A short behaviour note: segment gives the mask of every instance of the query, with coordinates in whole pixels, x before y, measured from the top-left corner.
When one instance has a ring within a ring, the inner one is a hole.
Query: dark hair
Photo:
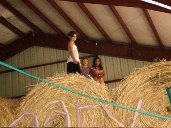
[[[75,34],[77,33],[75,31],[71,31],[68,33],[68,37],[71,36],[69,37],[73,37],[74,33]]]
[[[93,60],[93,64],[92,67],[96,68],[96,66],[95,62],[98,58],[100,61],[99,67],[101,71],[102,69],[103,71],[103,68],[101,64],[101,59],[99,57],[95,57]]]

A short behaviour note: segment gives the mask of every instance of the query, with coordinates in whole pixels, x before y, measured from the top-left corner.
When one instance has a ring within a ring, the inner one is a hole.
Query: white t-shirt
[[[78,50],[76,45],[74,44],[72,48],[73,48],[73,53],[76,60],[76,61],[80,63],[79,55]],[[67,64],[69,62],[73,62],[73,60],[71,56],[71,54],[67,60]]]

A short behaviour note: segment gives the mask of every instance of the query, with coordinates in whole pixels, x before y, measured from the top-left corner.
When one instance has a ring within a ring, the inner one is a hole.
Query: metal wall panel
[[[58,50],[49,48],[37,47],[31,47],[33,48],[29,48],[22,52],[16,55],[5,61],[4,62],[15,67],[19,68],[31,66],[48,63],[57,61],[66,60],[68,57],[68,51],[62,50]],[[9,73],[0,74],[0,96],[3,97],[14,97],[24,95],[27,93],[27,89],[29,85],[33,85],[37,83],[39,81],[37,80],[20,73],[16,72],[7,72]],[[56,64],[45,66],[34,68],[22,70],[32,75],[45,79],[46,77],[50,77],[56,73],[58,72],[59,73],[66,72],[67,65],[65,64],[67,63],[58,63],[60,64]],[[0,71],[10,70],[8,69],[10,68],[5,68],[4,66],[0,66]],[[90,54],[80,53],[80,57],[87,56]]]
[[[37,47],[34,47],[27,49],[24,51],[5,61],[5,63],[6,63],[15,67],[19,67],[20,68],[28,66],[33,66],[35,65],[48,63],[57,61],[66,60],[68,57],[68,51],[62,50],[58,50],[49,48]],[[137,68],[150,64],[150,62],[146,62],[134,60],[119,58],[115,57],[99,56],[101,59],[105,72],[105,76],[104,81],[110,80],[121,79],[127,76]],[[33,85],[40,81],[17,72],[10,72],[8,73],[0,74],[0,96],[3,97],[14,97],[24,95],[27,93],[28,87],[29,85]],[[34,68],[33,68],[22,70],[37,77],[45,79],[46,77],[50,77],[54,75],[54,74],[58,72],[59,73],[66,72],[67,67],[67,63],[58,63],[60,64],[56,64],[45,66]],[[111,83],[107,84],[107,85],[110,91],[111,90],[115,87],[121,83],[119,82],[113,82],[115,83]],[[88,56],[90,54],[80,53],[80,57]],[[89,65],[92,66],[93,58],[89,58]],[[0,71],[6,70],[10,70],[7,68],[3,68],[1,65]]]

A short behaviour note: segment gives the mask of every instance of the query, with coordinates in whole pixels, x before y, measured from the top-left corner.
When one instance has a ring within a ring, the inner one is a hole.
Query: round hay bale
[[[137,105],[138,99],[141,99],[143,103],[142,106],[140,110],[143,111],[151,113],[168,117],[171,117],[171,115],[167,108],[170,105],[168,96],[166,91],[167,87],[171,86],[171,61],[163,61],[161,62],[155,63],[151,65],[138,69],[132,73],[126,78],[122,82],[119,86],[113,89],[113,101],[117,104],[122,106],[131,108],[136,109]],[[144,114],[138,113],[138,116],[135,123],[135,127],[171,127],[171,120],[154,117]],[[128,110],[115,107],[114,108],[115,114],[113,115],[117,115],[117,119],[121,122],[127,127],[129,127],[132,122],[135,112]]]
[[[0,127],[8,127],[11,122],[12,121],[14,120],[15,112],[17,108],[19,105],[19,100],[15,99],[0,98]]]
[[[46,120],[50,113],[54,110],[58,110],[62,112],[64,111],[62,108],[61,103],[51,105],[47,105],[47,103],[51,102],[51,101],[62,100],[67,108],[71,123],[70,127],[78,127],[78,118],[77,114],[78,110],[78,101],[80,101],[81,106],[90,105],[98,107],[96,108],[98,109],[86,108],[81,110],[81,114],[82,124],[83,127],[112,127],[116,126],[115,122],[111,119],[100,105],[98,101],[79,95],[62,89],[53,85],[44,82],[40,82],[34,87],[24,99],[19,109],[18,110],[19,112],[17,118],[23,114],[26,113],[32,113],[36,115],[38,120],[41,127],[43,127]],[[64,74],[57,74],[52,77],[46,79],[46,81],[57,84],[80,93],[101,99],[109,101],[111,101],[111,99],[109,95],[105,86],[98,83],[91,79],[88,79],[78,74],[68,74],[62,73]],[[62,115],[58,115],[60,114],[53,113],[52,116],[46,126],[49,127],[65,127],[65,117]],[[33,120],[30,118],[25,117],[15,126],[26,127],[30,127],[34,126]],[[108,104],[104,104],[109,110],[112,114],[113,108],[113,106]]]

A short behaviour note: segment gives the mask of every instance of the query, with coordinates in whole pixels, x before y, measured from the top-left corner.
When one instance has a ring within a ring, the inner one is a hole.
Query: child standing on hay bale
[[[92,70],[92,74],[95,81],[99,82],[100,84],[104,84],[104,80],[103,80],[105,73],[103,68],[101,64],[101,61],[99,57],[95,57],[93,60]]]
[[[77,39],[77,36],[75,32],[74,31],[70,31],[68,35],[69,40],[68,45],[69,54],[70,54],[69,58],[67,60],[67,73],[74,73],[79,72],[77,73],[81,74],[80,69],[80,62],[79,55],[78,51],[77,46],[76,46],[74,41]]]
[[[83,58],[82,61],[81,74],[85,76],[86,78],[90,78],[91,74],[91,67],[89,66],[89,62],[88,58]]]

